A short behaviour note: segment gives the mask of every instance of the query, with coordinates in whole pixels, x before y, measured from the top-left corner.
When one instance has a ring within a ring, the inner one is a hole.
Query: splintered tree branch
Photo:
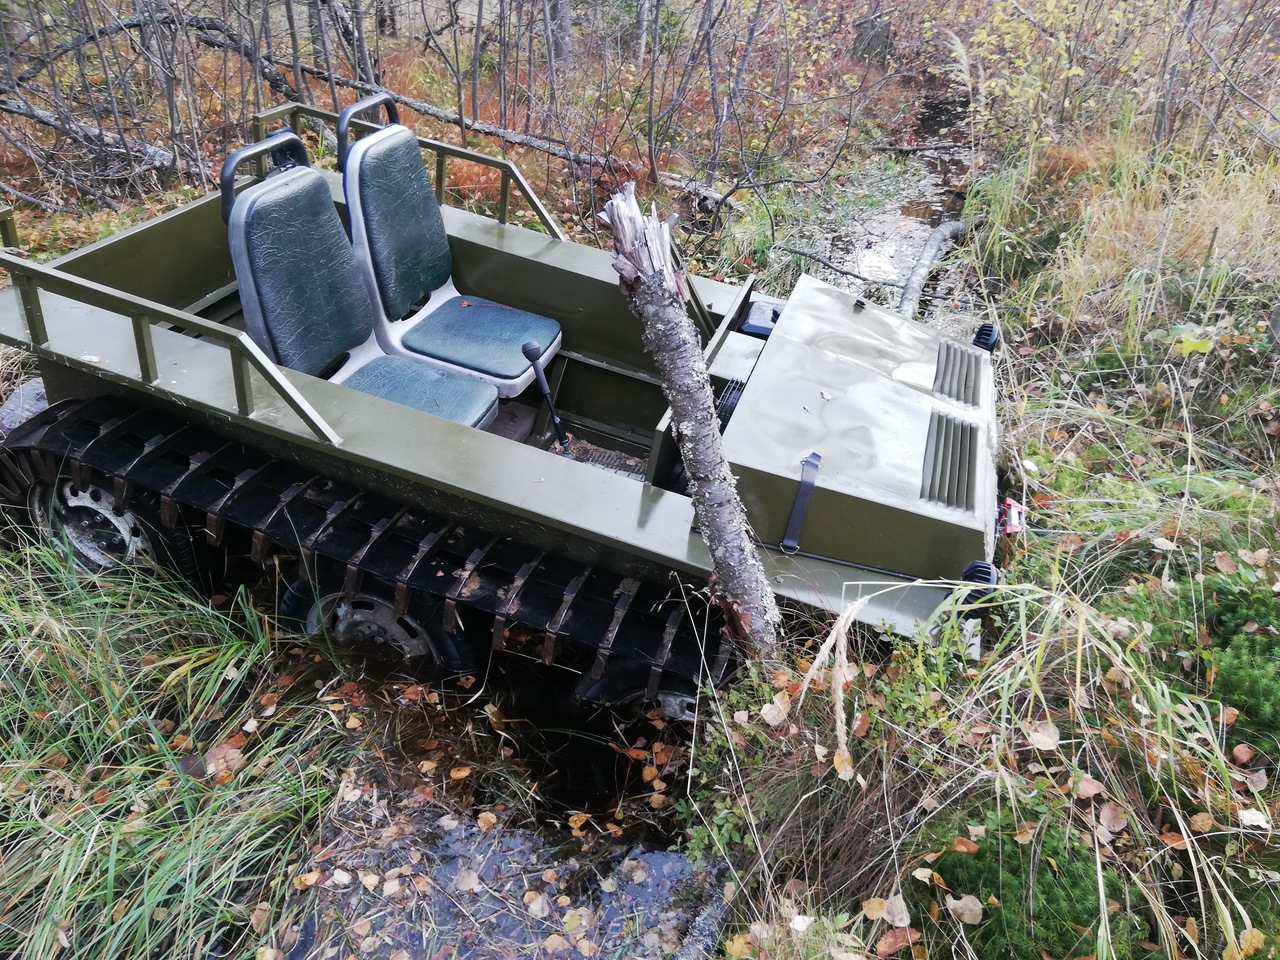
[[[645,347],[655,360],[672,413],[672,426],[689,480],[697,520],[713,560],[713,597],[724,612],[728,631],[737,640],[749,644],[759,654],[769,655],[775,646],[779,613],[749,529],[747,518],[724,453],[711,386],[700,339],[687,311],[685,279],[673,262],[669,222],[659,221],[655,210],[646,218],[636,202],[634,183],[628,183],[605,204],[604,217],[613,231],[615,256],[613,262],[631,310],[643,322]]]

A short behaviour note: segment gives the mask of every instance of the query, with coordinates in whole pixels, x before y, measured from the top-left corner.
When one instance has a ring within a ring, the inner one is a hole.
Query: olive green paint
[[[444,209],[459,290],[553,317],[562,325],[563,347],[548,373],[558,404],[578,436],[650,457],[647,483],[618,475],[270,364],[239,329],[234,277],[217,195],[211,195],[43,266],[0,253],[18,289],[0,291],[0,339],[37,355],[51,400],[118,392],[180,412],[231,437],[376,493],[591,563],[658,581],[673,572],[705,581],[712,569],[688,496],[665,488],[677,456],[661,385],[606,252],[453,208]],[[915,582],[914,577],[957,577],[967,561],[991,557],[995,490],[989,464],[996,438],[990,360],[983,357],[981,403],[969,406],[934,394],[930,378],[942,337],[806,277],[799,284],[773,337],[763,343],[730,329],[751,298],[750,287],[691,277],[703,312],[706,355],[715,382],[751,378],[724,439],[755,534],[767,546],[779,543],[795,500],[802,457],[815,449],[824,459],[799,543],[805,557],[762,550],[770,581],[779,594],[834,611],[860,596],[870,599],[862,619],[907,630],[947,597],[947,586]],[[975,426],[982,444],[972,510],[921,500],[924,438],[930,418],[938,410]],[[312,116],[334,123],[332,114],[302,108],[272,112],[269,124]],[[344,214],[340,178],[328,175],[336,206]],[[0,234],[11,247],[11,220],[0,210]],[[458,157],[469,152],[451,148],[439,156]],[[545,413],[534,435],[546,437]],[[848,564],[898,571],[884,574]]]

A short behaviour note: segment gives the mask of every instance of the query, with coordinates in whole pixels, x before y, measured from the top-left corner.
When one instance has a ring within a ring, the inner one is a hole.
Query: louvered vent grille
[[[746,384],[744,380],[736,379],[729,379],[719,394],[716,400],[716,415],[719,421],[721,433],[723,433],[740,399]]]
[[[925,455],[921,494],[922,499],[972,511],[974,502],[975,453],[978,440],[978,431],[975,425],[935,411],[931,417]]]
[[[974,347],[949,341],[943,341],[938,356],[938,361],[933,388],[934,392],[972,406],[979,404],[983,352]]]

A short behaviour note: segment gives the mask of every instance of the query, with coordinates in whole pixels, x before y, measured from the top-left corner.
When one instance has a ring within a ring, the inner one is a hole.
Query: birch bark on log
[[[949,241],[964,236],[970,228],[969,221],[952,221],[941,224],[931,232],[914,267],[904,286],[897,308],[897,312],[908,319],[913,319],[919,308],[924,286],[941,252],[943,245]]]
[[[655,209],[646,218],[636,202],[634,183],[628,183],[605,204],[605,217],[613,233],[615,255],[613,261],[632,312],[643,321],[645,347],[655,360],[672,413],[672,426],[688,476],[697,521],[713,560],[712,596],[723,610],[729,634],[759,654],[770,655],[775,645],[779,612],[767,581],[724,453],[710,381],[699,336],[687,312],[685,279],[672,262],[670,223],[659,220]]]

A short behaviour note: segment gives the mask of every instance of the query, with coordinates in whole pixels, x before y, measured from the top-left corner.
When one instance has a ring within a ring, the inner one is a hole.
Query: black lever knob
[[[556,433],[558,440],[562,447],[568,445],[568,436],[555,408],[552,399],[549,385],[542,367],[538,362],[543,352],[540,344],[535,341],[528,341],[522,345],[522,353],[532,366],[539,389],[547,404],[552,425]]]

